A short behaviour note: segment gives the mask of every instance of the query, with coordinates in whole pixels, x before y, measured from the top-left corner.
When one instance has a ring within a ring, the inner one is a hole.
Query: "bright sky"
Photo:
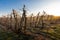
[[[12,8],[13,9],[17,10],[22,9],[23,5],[25,4],[28,11],[32,13],[36,13],[35,14],[39,12],[43,13],[42,12],[43,10],[47,12],[46,13],[57,16],[60,16],[60,1],[58,0],[0,0],[0,16],[3,15],[4,15],[8,14],[12,12]]]

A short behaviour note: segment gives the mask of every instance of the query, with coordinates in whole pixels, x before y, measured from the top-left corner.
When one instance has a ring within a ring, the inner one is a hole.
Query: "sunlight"
[[[44,10],[51,15],[60,16],[60,3],[58,2],[54,2],[44,7],[43,10]]]

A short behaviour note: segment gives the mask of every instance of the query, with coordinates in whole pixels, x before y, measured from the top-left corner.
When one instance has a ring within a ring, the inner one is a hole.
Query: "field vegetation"
[[[26,14],[27,10],[25,10],[25,4],[23,7],[23,11],[22,16],[18,14],[18,12],[17,11],[13,9],[11,14],[9,15],[0,17],[0,40],[60,40],[60,16],[58,16],[48,15],[44,10],[41,16],[40,12],[38,12],[36,16],[32,16],[35,14],[31,14],[31,16],[27,16]]]

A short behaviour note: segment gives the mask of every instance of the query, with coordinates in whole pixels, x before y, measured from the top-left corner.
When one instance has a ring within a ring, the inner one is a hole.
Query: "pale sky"
[[[51,3],[50,4],[43,7],[42,8],[41,10],[44,10],[48,13],[52,15],[59,16],[60,16],[60,1],[56,1]]]

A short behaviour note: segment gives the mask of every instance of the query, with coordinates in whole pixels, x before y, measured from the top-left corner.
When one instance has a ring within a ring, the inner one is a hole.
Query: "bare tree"
[[[23,7],[23,12],[20,24],[21,30],[25,31],[23,32],[26,33],[26,19],[27,21],[26,15],[25,4]]]

